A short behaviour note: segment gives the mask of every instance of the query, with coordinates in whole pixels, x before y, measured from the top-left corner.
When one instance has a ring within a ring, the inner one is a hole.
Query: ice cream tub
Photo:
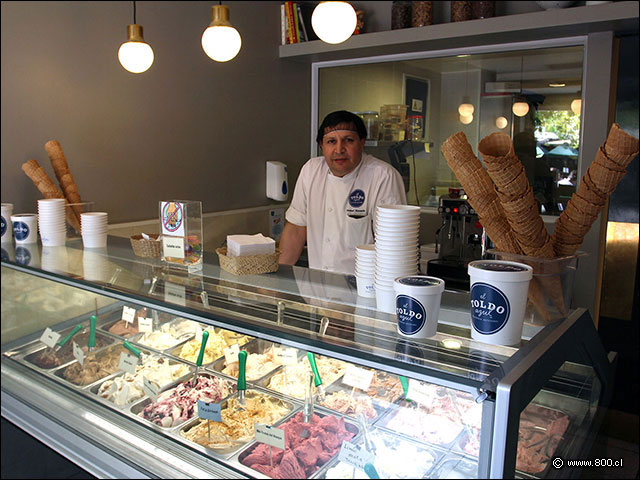
[[[132,405],[129,409],[129,413],[135,418],[143,423],[153,425],[167,432],[176,427],[182,427],[183,424],[197,415],[197,400],[201,399],[206,401],[219,403],[234,393],[236,388],[236,382],[230,378],[214,373],[203,372],[198,374],[199,380],[194,388],[191,376],[179,381],[174,382],[161,390],[155,402],[148,397]]]
[[[248,353],[246,364],[246,378],[247,382],[264,387],[273,373],[280,368],[281,362],[276,357],[276,352],[272,349],[279,346],[272,342],[261,339],[254,339],[240,348]],[[238,370],[238,362],[227,366],[226,357],[222,357],[212,363],[208,368],[214,371],[237,378]],[[301,351],[297,351],[297,357],[299,362],[303,354]]]
[[[239,337],[232,331],[211,327],[206,327],[209,332],[209,337],[206,346],[202,365],[210,365],[224,357],[224,349],[229,347],[233,344],[237,343],[241,348],[253,339],[253,337],[243,335]],[[165,352],[183,361],[195,364],[200,350],[201,341],[196,339],[195,334],[194,337]]]
[[[155,329],[150,332],[141,332],[131,338],[130,341],[147,348],[160,352],[167,353],[178,346],[195,337],[195,327],[198,323],[190,320],[178,318],[170,321],[162,322]]]
[[[433,337],[437,332],[437,327],[439,316],[441,297],[445,284],[442,279],[423,275],[409,275],[394,279],[394,289],[396,293],[396,305],[397,331],[402,336],[419,339]]]
[[[414,479],[427,478],[435,465],[444,457],[445,453],[415,441],[397,436],[392,432],[380,428],[376,428],[371,431],[370,437],[376,449],[376,460],[373,464],[381,478]],[[356,469],[340,461],[336,457],[326,464],[314,478],[339,479],[369,479],[364,471]],[[361,435],[355,443],[363,448],[364,440]]]
[[[121,371],[94,384],[88,389],[101,400],[110,405],[120,408],[126,408],[136,401],[146,397],[143,383],[144,379],[150,380],[156,383],[161,389],[177,381],[185,381],[193,376],[194,368],[186,363],[177,361],[169,357],[156,354],[150,354],[143,357],[139,363],[135,374],[127,373]]]
[[[496,345],[518,345],[521,339],[525,312],[527,304],[527,294],[533,274],[533,268],[528,265],[516,262],[496,260],[479,260],[468,263],[468,273],[470,277],[470,291],[471,335],[473,340]]]
[[[180,438],[207,454],[213,453],[226,459],[230,457],[255,439],[254,423],[260,423],[270,425],[276,424],[289,416],[297,407],[293,402],[259,389],[248,389],[245,394],[246,410],[240,409],[238,400],[237,393],[221,402],[221,409],[222,423],[198,418],[194,418],[190,420],[174,433]]]
[[[448,478],[448,479],[455,478],[467,479],[478,478],[478,464],[477,462],[459,455],[450,454],[443,458],[440,462],[432,471],[429,478],[441,479]]]
[[[349,419],[343,416],[337,416],[321,408],[316,408],[309,424],[304,424],[302,411],[297,411],[273,426],[285,430],[285,439],[287,446],[284,452],[278,448],[272,447],[273,466],[281,471],[277,476],[273,474],[269,475],[270,466],[269,447],[263,443],[254,442],[234,456],[242,470],[253,477],[272,478],[315,478],[322,467],[338,454],[343,441],[356,441],[359,434],[359,427]],[[318,437],[321,431],[333,438],[336,447],[328,450],[325,443],[320,442]],[[309,432],[307,437],[303,438],[301,434],[305,430]]]

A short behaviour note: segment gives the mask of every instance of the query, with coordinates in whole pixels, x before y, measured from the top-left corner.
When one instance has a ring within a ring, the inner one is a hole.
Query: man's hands
[[[298,260],[305,244],[307,236],[307,230],[306,226],[299,226],[286,221],[281,237],[279,246],[280,250],[279,264],[288,265],[294,265]]]

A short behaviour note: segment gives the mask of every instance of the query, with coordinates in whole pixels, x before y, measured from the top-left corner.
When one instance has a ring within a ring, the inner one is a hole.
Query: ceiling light
[[[219,62],[225,62],[234,58],[240,50],[242,42],[240,34],[231,24],[229,20],[229,8],[221,4],[212,6],[212,19],[210,25],[205,30],[201,38],[202,47],[206,54],[212,59]]]
[[[516,116],[521,117],[525,116],[529,111],[529,105],[522,93],[523,68],[523,56],[521,56],[521,65],[520,86],[520,90],[519,95],[515,96],[513,100],[517,100],[512,106],[512,111]]]
[[[136,8],[134,0],[133,5],[133,24],[127,25],[127,41],[121,45],[118,51],[118,58],[121,65],[128,71],[132,73],[142,73],[149,69],[154,60],[154,54],[152,48],[143,40],[143,26],[136,24]]]
[[[466,125],[470,124],[473,120],[473,115],[463,116],[465,115],[460,115],[459,118],[460,122],[465,125]]]
[[[458,108],[458,112],[461,117],[467,117],[471,116],[474,112],[474,107],[471,103],[468,94],[468,59],[465,66],[465,94],[462,101]]]
[[[500,129],[504,129],[508,124],[508,120],[503,116],[501,116],[497,118],[495,122],[496,127]]]
[[[581,99],[579,98],[572,100],[570,107],[571,109],[576,115],[580,115],[581,113]]]
[[[549,83],[549,87],[556,88],[565,87],[566,85],[566,83]]]
[[[323,41],[330,44],[337,44],[345,41],[350,38],[356,28],[357,20],[357,16],[353,6],[347,2],[339,1],[325,1],[318,4],[314,10],[311,19],[312,27],[316,35]]]

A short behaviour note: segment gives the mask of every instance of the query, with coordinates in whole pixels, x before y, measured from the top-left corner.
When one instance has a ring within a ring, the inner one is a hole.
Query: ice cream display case
[[[70,241],[46,255],[63,257],[65,262],[24,264],[5,254],[2,261],[2,416],[99,477],[234,478],[555,478],[579,475],[579,471],[558,468],[554,459],[584,459],[609,401],[615,355],[605,353],[588,312],[580,309],[542,328],[516,347],[490,345],[472,340],[468,329],[440,322],[435,337],[418,340],[398,336],[395,316],[380,312],[345,293],[348,277],[282,267],[274,274],[235,277],[220,270],[216,256],[205,252],[203,270],[197,274],[172,270],[153,259],[134,258],[126,239],[110,238],[106,249],[91,251],[91,271],[87,276],[81,242]],[[444,297],[440,318],[465,309]]]

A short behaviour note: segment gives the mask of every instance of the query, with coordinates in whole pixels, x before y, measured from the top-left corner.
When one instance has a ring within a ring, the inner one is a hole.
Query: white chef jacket
[[[307,244],[309,268],[327,270],[339,273],[354,274],[355,247],[359,245],[373,243],[374,214],[377,206],[388,204],[406,204],[406,196],[401,176],[391,165],[375,157],[363,153],[361,162],[356,169],[343,177],[335,177],[329,169],[323,156],[311,158],[303,167],[297,180],[291,204],[286,213],[285,218],[290,223],[307,228]]]

